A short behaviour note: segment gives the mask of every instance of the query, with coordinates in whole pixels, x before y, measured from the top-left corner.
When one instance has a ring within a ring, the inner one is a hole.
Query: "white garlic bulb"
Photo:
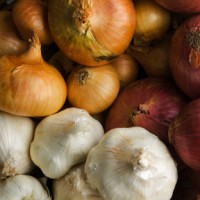
[[[90,150],[85,165],[85,171],[89,184],[98,190],[103,198],[107,200],[170,200],[174,190],[177,180],[177,170],[176,165],[167,148],[164,143],[159,140],[158,137],[152,134],[145,129],[140,127],[132,127],[128,128],[120,128],[112,129],[106,133],[97,145]]]
[[[34,136],[35,124],[33,120],[31,118],[13,115],[5,112],[0,111],[0,177],[1,179],[18,174],[24,174],[30,172],[34,166],[34,165],[30,157],[29,151],[31,142],[32,142]]]
[[[48,191],[47,191],[39,181],[39,180],[34,177],[27,175],[16,175],[12,177],[10,177],[0,182],[0,199],[3,200],[50,200],[51,198]]]
[[[30,151],[32,160],[42,171],[46,176],[53,179],[58,178],[66,174],[69,169],[73,166],[86,160],[87,155],[90,149],[97,144],[100,139],[104,134],[104,130],[100,122],[91,117],[88,112],[82,109],[71,107],[49,116],[40,121],[36,128],[35,133],[34,139],[31,145]]]
[[[69,171],[67,171],[69,172],[59,179],[54,179],[53,182],[53,192],[54,200],[103,200],[98,191],[91,188],[89,184],[86,181],[86,176],[84,172],[84,162],[83,164],[77,165],[71,168]]]

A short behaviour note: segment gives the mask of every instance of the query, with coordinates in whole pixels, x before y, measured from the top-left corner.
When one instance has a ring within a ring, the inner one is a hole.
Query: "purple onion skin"
[[[185,20],[175,31],[170,43],[169,60],[170,67],[172,74],[173,78],[177,85],[185,95],[192,99],[199,98],[200,96],[200,51],[195,48],[200,48],[200,13]]]
[[[169,82],[169,80],[157,78],[143,78],[145,79],[140,79],[128,85],[118,96],[108,111],[105,122],[105,130],[107,131],[114,128],[124,127],[139,126],[145,128],[152,133],[156,135],[164,142],[168,143],[168,128],[170,123],[174,120],[177,115],[182,109],[184,105],[188,102],[188,98],[177,88],[174,82]]]
[[[155,0],[155,2],[156,2],[163,7],[171,11],[178,13],[182,13],[187,14],[196,13],[200,12],[200,1],[198,0]]]
[[[184,163],[191,168],[197,171],[200,171],[200,98],[199,98],[189,102],[189,103],[185,105],[183,109],[177,116],[174,121],[170,124],[169,129],[169,141],[175,150],[177,154]]]

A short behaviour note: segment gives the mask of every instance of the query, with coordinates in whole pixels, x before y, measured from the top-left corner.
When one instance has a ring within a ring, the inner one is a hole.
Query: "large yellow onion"
[[[48,4],[48,18],[50,30],[53,38],[58,47],[71,59],[81,64],[88,66],[94,66],[106,64],[122,53],[128,46],[133,36],[135,27],[135,10],[133,2],[129,0],[66,0],[51,0]]]
[[[34,34],[30,47],[27,51],[22,54],[18,55],[7,55],[0,57],[0,110],[13,114],[17,115],[34,117],[37,116],[46,116],[58,111],[64,104],[66,99],[67,93],[67,89],[65,81],[62,76],[56,68],[46,63],[43,59],[41,53],[41,45],[38,37]]]

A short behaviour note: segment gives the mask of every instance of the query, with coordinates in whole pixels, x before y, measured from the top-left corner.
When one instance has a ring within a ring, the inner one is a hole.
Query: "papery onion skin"
[[[111,63],[112,65],[116,70],[119,77],[120,83],[120,87],[122,90],[125,86],[134,81],[137,80],[139,72],[139,64],[134,57],[127,53],[124,53],[122,54],[112,62]]]
[[[199,98],[189,102],[182,110],[172,123],[170,124],[169,129],[169,140],[171,145],[172,145],[183,162],[191,168],[195,170],[200,171],[200,130],[199,126],[200,122],[200,100]]]
[[[28,43],[22,40],[18,31],[13,21],[11,12],[10,11],[6,11],[2,10],[4,11],[0,11],[0,51],[0,56],[2,56],[6,54],[19,54],[25,51],[28,47]]]
[[[67,88],[66,83],[64,79],[60,73],[52,66],[48,64],[43,60],[41,56],[41,52],[39,40],[35,35],[32,42],[29,50],[18,56],[12,55],[6,55],[0,58],[0,110],[13,114],[18,115],[24,116],[37,117],[49,115],[58,111],[62,107],[65,102],[67,95]]]
[[[173,78],[180,89],[189,97],[193,99],[200,97],[200,89],[199,91],[200,83],[200,78],[199,80],[200,72],[200,50],[199,52],[200,44],[200,14],[198,14],[189,18],[182,23],[175,32],[172,38],[169,51],[169,58],[170,66]]]
[[[107,131],[114,128],[119,128],[135,126],[140,126],[146,129],[159,137],[164,142],[168,143],[168,127],[171,122],[180,111],[185,104],[188,100],[178,89],[174,83],[170,83],[168,79],[154,78],[143,78],[132,83],[127,86],[118,96],[108,111],[105,124],[105,130]]]
[[[171,22],[171,17],[170,12],[158,4],[153,0],[137,0],[133,3],[135,4],[136,16],[136,25],[134,35],[134,44],[137,45],[147,45],[155,41],[160,40],[163,38],[169,29]]]
[[[181,13],[196,13],[200,12],[200,1],[198,0],[191,0],[193,1],[189,0],[155,0],[155,2],[156,2],[167,9],[174,12]]]
[[[103,65],[111,61],[119,55],[123,53],[131,41],[134,33],[135,25],[135,10],[133,2],[129,0],[109,0],[111,1],[103,0],[74,0],[70,1],[52,0],[48,4],[48,15],[50,31],[55,42],[58,46],[69,58],[82,65],[91,66]]]
[[[85,66],[81,65],[76,67],[69,75],[67,80],[68,94],[68,100],[72,106],[80,108],[87,110],[91,114],[97,114],[102,112],[106,110],[113,102],[117,96],[120,88],[120,84],[119,80],[118,75],[114,67],[110,64],[99,66],[93,67]]]
[[[47,12],[47,4],[48,3],[43,0],[17,0],[14,4],[12,10],[12,16],[15,24],[18,30],[23,38],[28,41],[31,36],[33,31],[37,33],[40,39],[41,44],[46,45],[53,43],[53,40],[49,30]]]

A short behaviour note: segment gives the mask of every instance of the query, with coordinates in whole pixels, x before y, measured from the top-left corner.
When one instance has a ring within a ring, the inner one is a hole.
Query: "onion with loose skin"
[[[134,0],[136,15],[136,23],[134,35],[134,44],[137,45],[146,45],[157,40],[161,40],[167,32],[169,28],[171,23],[171,19],[170,12],[164,8],[162,7],[153,0],[136,0],[135,2]]]
[[[25,51],[28,47],[28,43],[22,40],[18,31],[13,21],[12,16],[10,11],[0,11],[0,56],[7,54],[19,54]]]
[[[51,36],[48,24],[47,7],[47,2],[43,0],[17,0],[14,4],[12,10],[12,15],[14,22],[20,33],[25,40],[29,40],[33,31],[37,33],[40,39],[41,44],[46,45],[50,45],[53,41],[52,36]]]
[[[18,115],[24,116],[37,117],[49,115],[58,111],[64,105],[67,95],[67,88],[66,83],[64,79],[57,69],[44,61],[41,54],[41,47],[39,39],[35,33],[30,43],[30,47],[27,51],[22,54],[18,55],[7,55],[0,57],[0,110],[13,114]]]
[[[125,86],[134,81],[138,78],[139,70],[139,65],[135,58],[127,53],[123,53],[111,63],[116,70],[119,77],[120,83],[120,87],[122,90]]]
[[[169,52],[170,42],[173,34],[169,33],[171,34],[166,34],[166,36],[160,41],[156,44],[152,45],[146,45],[140,46],[130,45],[129,49],[130,53],[136,60],[141,66],[144,70],[147,76],[151,77],[170,78],[172,77],[169,62]]]
[[[120,84],[119,80],[118,75],[114,67],[110,64],[105,65],[93,67],[79,65],[69,74],[67,81],[68,91],[68,99],[71,105],[75,107],[81,108],[87,110],[91,114],[97,114],[102,112],[106,110],[113,102],[117,96],[120,88]]]
[[[179,114],[171,124],[170,123],[169,130],[169,141],[176,151],[178,155],[183,161],[186,164],[191,168],[195,170],[200,171],[200,130],[199,126],[200,122],[200,100],[199,98],[194,100],[190,101],[187,105],[186,104]]]
[[[200,97],[200,78],[199,80],[200,72],[200,14],[191,17],[184,21],[176,30],[172,38],[170,47],[169,58],[170,66],[173,77],[176,83],[183,92],[189,97],[193,99]]]
[[[105,124],[105,130],[107,131],[114,128],[118,128],[136,126],[140,126],[146,129],[159,137],[164,142],[168,143],[168,128],[170,123],[176,116],[187,102],[186,98],[178,89],[174,83],[170,83],[168,79],[154,78],[143,78],[132,83],[127,86],[118,96],[108,111]]]
[[[193,1],[189,0],[155,0],[155,2],[156,2],[167,9],[174,12],[179,13],[196,13],[200,12],[200,1],[198,0],[191,0]]]
[[[64,1],[60,0],[51,0],[48,4],[48,15],[50,31],[55,42],[58,46],[69,58],[82,65],[91,66],[103,65],[111,61],[119,55],[123,53],[131,41],[134,33],[135,25],[135,10],[133,2],[130,0],[81,0],[68,0]]]

